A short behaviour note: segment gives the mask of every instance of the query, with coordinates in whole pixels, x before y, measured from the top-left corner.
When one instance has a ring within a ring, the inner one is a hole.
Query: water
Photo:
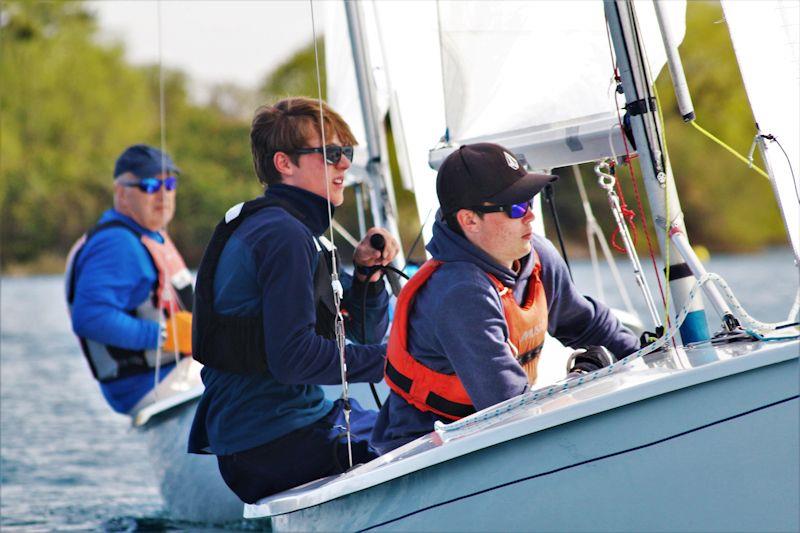
[[[127,418],[112,412],[106,405],[80,353],[69,326],[59,277],[33,277],[2,280],[1,292],[0,377],[0,527],[4,530],[46,531],[55,530],[112,530],[116,531],[202,529],[203,525],[176,522],[165,513],[143,440],[134,437]],[[758,255],[714,257],[706,266],[726,279],[750,314],[763,321],[779,321],[785,319],[798,287],[798,276],[789,250],[781,249]],[[582,291],[595,295],[590,264],[584,261],[572,265]],[[611,305],[622,306],[608,273],[604,274],[606,299]],[[638,311],[645,311],[639,295],[632,287],[628,289]]]

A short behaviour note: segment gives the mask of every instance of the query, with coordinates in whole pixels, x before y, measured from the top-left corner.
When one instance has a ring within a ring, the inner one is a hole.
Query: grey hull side
[[[446,531],[623,531],[730,530],[793,531],[800,529],[799,492],[798,362],[796,358],[663,394],[498,444],[312,507],[272,517],[275,530],[330,531],[349,530]]]
[[[146,438],[151,461],[154,467],[167,512],[172,519],[215,524],[242,520],[243,504],[225,484],[219,473],[216,457],[212,455],[187,454],[188,436],[198,400],[194,399],[153,416],[143,427],[136,429]]]

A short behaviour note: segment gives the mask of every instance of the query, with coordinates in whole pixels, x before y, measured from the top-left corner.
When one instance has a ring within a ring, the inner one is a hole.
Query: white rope
[[[573,170],[586,219],[586,230],[595,281],[597,287],[599,300],[605,301],[595,240],[601,245],[605,260],[609,267],[617,288],[627,312],[636,314],[629,296],[621,277],[614,258],[601,227],[595,217],[584,186],[581,173],[578,165],[573,165]]]
[[[344,320],[341,311],[341,300],[343,296],[343,288],[338,275],[338,268],[335,250],[333,221],[327,158],[325,130],[320,69],[313,0],[309,0],[312,26],[312,35],[314,46],[315,65],[320,115],[320,133],[323,152],[322,154],[330,235],[330,239],[332,246],[330,253],[332,258],[331,279],[336,314],[334,326],[340,359],[340,367],[342,387],[342,396],[346,426],[349,467],[353,468],[352,444],[349,396],[345,351],[345,339]]]
[[[594,170],[598,177],[598,185],[605,190],[610,208],[619,232],[623,239],[627,256],[633,268],[635,279],[640,288],[653,322],[656,328],[662,326],[659,313],[655,305],[650,288],[644,275],[640,261],[623,215],[618,196],[614,190],[616,179],[610,172],[610,166],[608,162],[602,161],[595,166]],[[605,173],[602,169],[607,169]]]
[[[799,287],[795,297],[794,302],[787,317],[787,321],[790,322],[797,320],[800,316],[800,289]]]
[[[748,314],[733,293],[726,281],[720,276],[714,273],[708,273],[696,281],[690,292],[685,306],[681,309],[673,326],[666,331],[664,335],[651,344],[608,366],[591,373],[574,378],[566,379],[558,383],[526,393],[500,404],[494,409],[481,412],[448,424],[437,421],[434,426],[437,431],[449,432],[471,427],[481,422],[535,403],[540,400],[557,395],[597,379],[617,372],[637,359],[654,352],[668,345],[672,338],[676,336],[681,326],[690,312],[691,305],[702,286],[708,283],[715,283],[722,291],[734,314],[741,324],[745,325],[744,332],[759,340],[774,341],[778,340],[797,339],[800,334],[800,328],[794,327],[793,334],[777,337],[769,337],[768,334],[779,329],[788,329],[786,323],[767,323],[756,320]]]

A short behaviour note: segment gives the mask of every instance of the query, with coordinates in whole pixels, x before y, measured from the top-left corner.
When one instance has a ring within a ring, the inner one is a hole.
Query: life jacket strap
[[[425,396],[424,403],[431,411],[452,420],[456,420],[477,412],[473,405],[453,401],[443,397],[429,390]],[[408,400],[407,394],[410,396],[414,380],[403,374],[393,366],[387,358],[385,372],[387,384],[396,392]],[[406,395],[401,394],[402,391]]]

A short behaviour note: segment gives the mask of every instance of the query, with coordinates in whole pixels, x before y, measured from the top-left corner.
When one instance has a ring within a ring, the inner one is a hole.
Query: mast
[[[401,243],[397,221],[397,209],[388,164],[388,154],[386,138],[379,116],[374,84],[371,76],[372,70],[365,37],[363,9],[360,2],[343,0],[347,20],[358,88],[360,105],[364,121],[368,158],[366,170],[368,175],[371,215],[372,213],[374,225],[388,229],[398,242]],[[405,265],[405,258],[401,247],[395,260]]]
[[[644,53],[635,16],[633,3],[625,0],[604,0],[604,5],[626,101],[626,109],[629,116],[657,238],[663,257],[669,257],[670,272],[669,289],[673,301],[674,317],[684,306],[689,305],[691,310],[680,329],[682,339],[685,344],[709,338],[703,304],[698,300],[693,303],[687,301],[688,293],[693,283],[690,276],[693,273],[669,238],[673,233],[686,235],[686,230],[673,176],[662,142],[662,128],[657,115],[657,104],[650,90],[653,84]],[[690,247],[680,247],[684,253],[692,253]],[[718,309],[723,317],[728,309]],[[718,305],[716,298],[711,299]]]

